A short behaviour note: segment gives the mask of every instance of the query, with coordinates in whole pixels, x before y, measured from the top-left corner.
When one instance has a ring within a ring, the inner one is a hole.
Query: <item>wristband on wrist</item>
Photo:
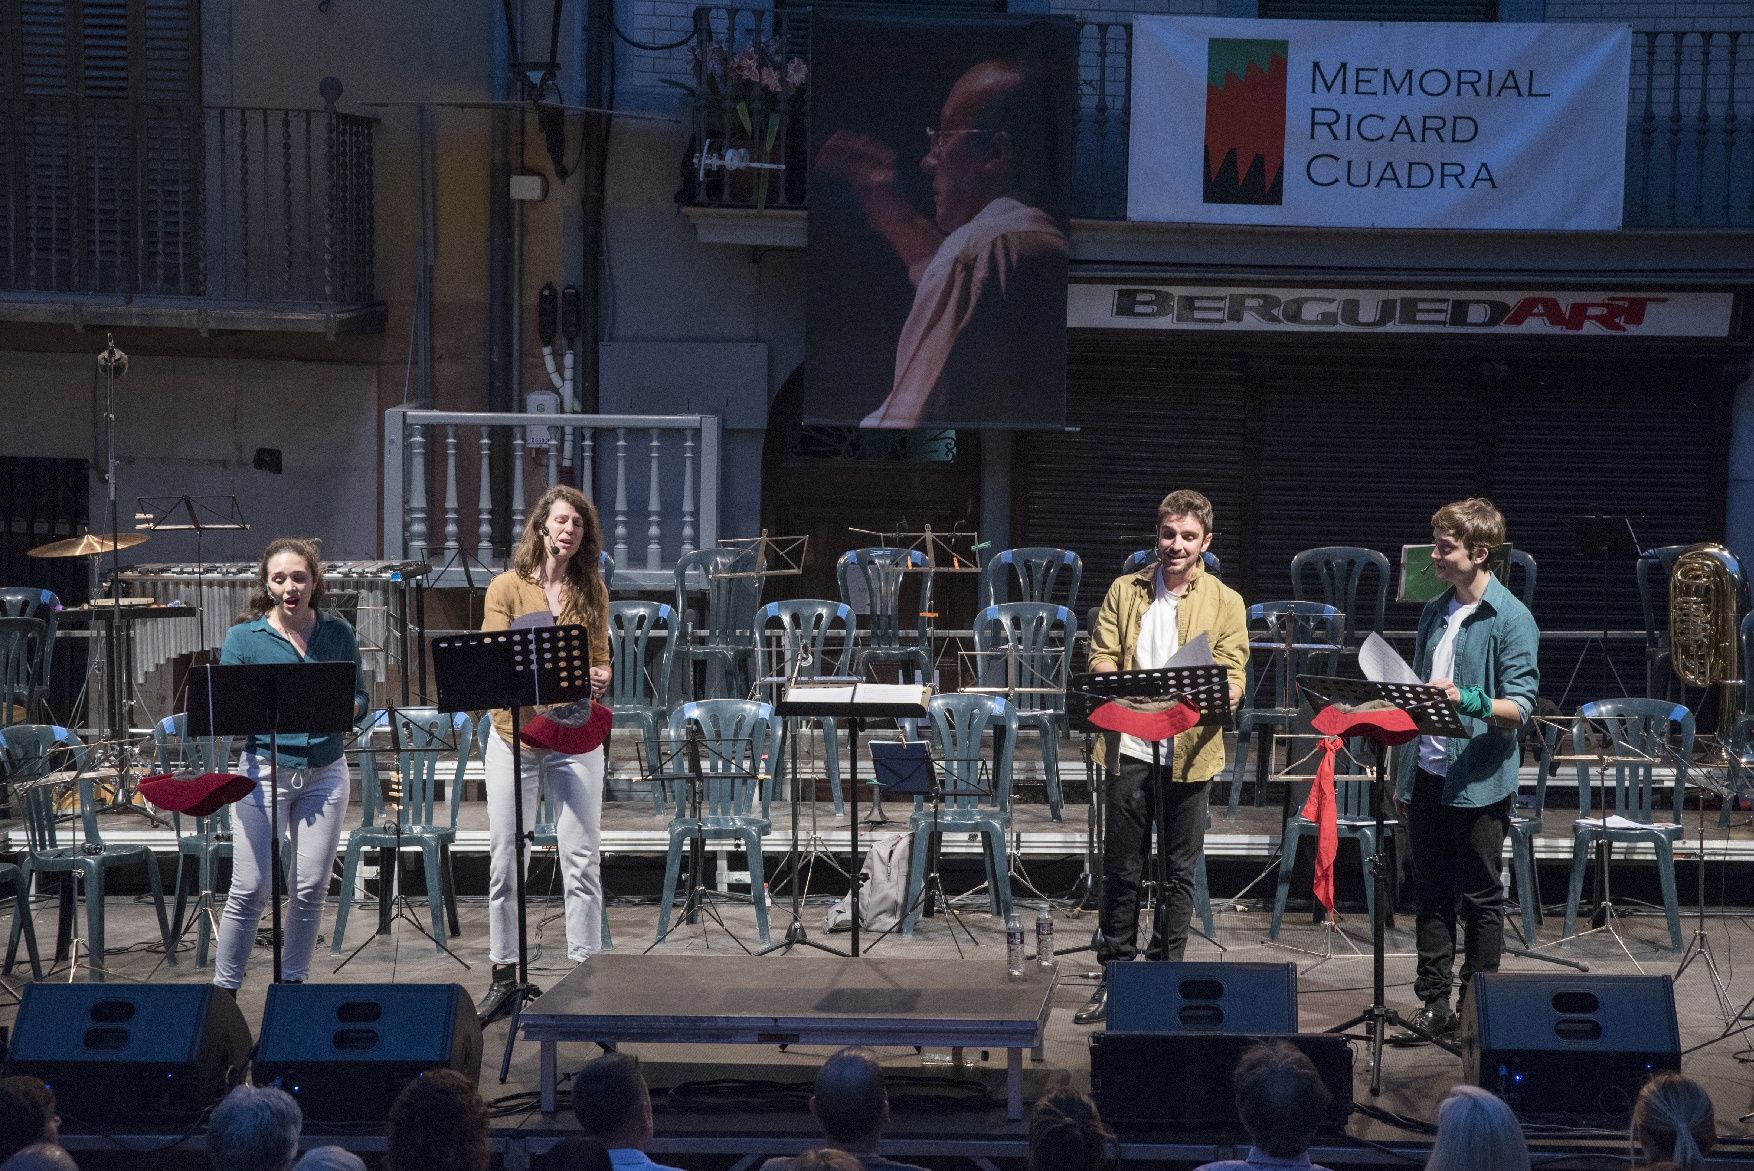
[[[1482,720],[1490,719],[1492,711],[1492,700],[1480,687],[1461,687],[1457,707],[1462,714]]]

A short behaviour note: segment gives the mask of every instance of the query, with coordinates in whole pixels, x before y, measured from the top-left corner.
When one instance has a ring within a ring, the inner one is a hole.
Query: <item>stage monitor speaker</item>
[[[1663,976],[1494,973],[1477,975],[1463,1009],[1461,1032],[1465,1080],[1499,1095],[1519,1116],[1625,1120],[1641,1087],[1654,1072],[1680,1069],[1680,1040],[1671,977]]]
[[[469,994],[458,984],[278,984],[269,987],[252,1079],[256,1085],[278,1084],[299,1100],[307,1121],[382,1123],[393,1101],[407,1083],[425,1071],[438,1068],[453,1069],[474,1082],[479,1079],[483,1036]]]
[[[143,984],[135,985],[35,983],[25,986],[5,1062],[6,1074],[38,1077],[53,1088],[65,1127],[70,1131],[114,1130],[119,1126],[187,1125],[196,1121],[242,1079],[251,1047],[251,1032],[235,1001],[209,984]]]
[[[1240,1034],[1297,1033],[1296,967],[1290,963],[1111,962],[1106,968],[1109,987],[1106,1027],[1111,1032],[1142,1033],[1209,1032]]]
[[[1352,1110],[1353,1057],[1348,1038],[1333,1034],[1234,1035],[1196,1032],[1144,1034],[1100,1032],[1091,1035],[1091,1091],[1105,1122],[1120,1136],[1135,1137],[1192,1132],[1247,1139],[1236,1112],[1232,1076],[1238,1061],[1251,1046],[1262,1040],[1282,1040],[1301,1050],[1315,1066],[1332,1099],[1323,1129],[1341,1134]]]

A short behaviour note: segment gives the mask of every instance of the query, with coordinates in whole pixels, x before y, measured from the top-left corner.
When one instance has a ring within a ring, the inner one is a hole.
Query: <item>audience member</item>
[[[1712,1101],[1700,1084],[1682,1074],[1672,1072],[1655,1075],[1640,1092],[1632,1114],[1631,1137],[1643,1149],[1653,1168],[1673,1169],[1677,1171],[1700,1171],[1716,1142],[1715,1114]]]
[[[1114,1136],[1103,1123],[1095,1103],[1089,1096],[1071,1089],[1060,1089],[1047,1094],[1036,1103],[1031,1112],[1028,1125],[1028,1171],[1099,1171],[1106,1161],[1108,1144]]]
[[[52,1142],[31,1144],[0,1163],[0,1171],[78,1171],[77,1164],[66,1150]]]
[[[387,1118],[385,1167],[390,1171],[487,1171],[489,1166],[488,1115],[475,1083],[454,1070],[435,1068],[410,1081],[392,1105]]]
[[[29,1146],[40,1143],[57,1143],[60,1121],[53,1091],[38,1078],[27,1076],[0,1077],[0,1159],[7,1158]]]
[[[612,1171],[608,1149],[601,1140],[586,1136],[575,1135],[561,1141],[534,1162],[537,1171]]]
[[[613,1052],[601,1055],[585,1065],[573,1079],[571,1095],[574,1113],[584,1134],[601,1141],[607,1149],[611,1164],[619,1171],[636,1170],[678,1171],[652,1161],[647,1154],[654,1138],[654,1121],[649,1091],[637,1058],[627,1053]]]
[[[1492,1168],[1496,1171],[1530,1171],[1530,1158],[1520,1124],[1507,1104],[1488,1091],[1471,1085],[1456,1085],[1438,1106],[1436,1135],[1432,1152],[1426,1164],[1427,1171],[1478,1171],[1482,1168]]]
[[[790,1162],[795,1171],[861,1171],[863,1165],[858,1157],[847,1151],[831,1147],[822,1147],[805,1151]]]
[[[302,1125],[302,1112],[295,1098],[279,1088],[238,1085],[213,1110],[208,1126],[207,1139],[209,1156],[217,1171],[290,1171],[297,1154],[299,1136]]]
[[[1269,1041],[1251,1047],[1238,1062],[1233,1077],[1236,1110],[1253,1144],[1245,1160],[1226,1160],[1207,1164],[1195,1171],[1250,1171],[1257,1168],[1305,1168],[1311,1171],[1327,1171],[1309,1160],[1308,1150],[1329,1108],[1331,1096],[1310,1058],[1284,1041]]]
[[[292,1171],[366,1171],[365,1163],[359,1156],[341,1146],[325,1145],[309,1149],[295,1164]]]
[[[809,1109],[832,1148],[853,1155],[866,1171],[923,1171],[916,1166],[884,1158],[879,1152],[881,1137],[891,1118],[880,1066],[873,1051],[853,1045],[835,1052],[824,1062],[816,1077]],[[800,1171],[797,1160],[782,1157],[768,1160],[760,1171]]]

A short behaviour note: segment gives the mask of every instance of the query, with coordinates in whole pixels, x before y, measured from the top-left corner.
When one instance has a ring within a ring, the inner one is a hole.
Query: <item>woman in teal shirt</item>
[[[298,983],[306,979],[350,794],[349,771],[343,752],[344,734],[311,735],[292,733],[277,737],[279,773],[278,820],[290,863],[288,879],[289,903],[282,950],[284,981]],[[324,590],[320,558],[313,541],[278,537],[264,550],[247,616],[228,631],[221,653],[221,665],[344,661],[355,664],[355,716],[363,715],[368,701],[354,628],[344,620],[320,611]],[[249,736],[240,759],[240,771],[261,783],[235,807],[233,878],[219,929],[214,984],[234,993],[241,984],[271,888],[272,839],[269,785],[269,736]]]

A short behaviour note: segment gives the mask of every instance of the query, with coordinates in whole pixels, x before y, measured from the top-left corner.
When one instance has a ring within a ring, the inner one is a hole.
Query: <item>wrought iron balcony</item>
[[[348,331],[381,328],[384,311],[374,292],[373,118],[326,109],[223,107],[67,98],[0,99],[0,318],[31,321],[84,321],[206,328]]]
[[[1640,32],[1634,34],[1627,137],[1625,224],[1626,228],[1743,229],[1754,227],[1754,34],[1729,30]],[[1124,220],[1126,211],[1132,29],[1128,22],[1090,20],[1080,23],[1079,104],[1073,148],[1073,215],[1081,218]],[[719,101],[696,101],[686,200],[693,207],[755,207],[757,189],[749,170],[721,169],[727,108],[722,90],[709,87],[708,71],[755,45],[799,46],[807,57],[807,9],[776,11],[714,5],[695,9],[694,82],[696,95],[713,94]],[[808,130],[801,102],[797,113],[783,120],[777,146],[767,155],[786,169],[769,173],[761,203],[769,209],[805,208]],[[711,140],[714,149],[702,153],[701,144]]]

